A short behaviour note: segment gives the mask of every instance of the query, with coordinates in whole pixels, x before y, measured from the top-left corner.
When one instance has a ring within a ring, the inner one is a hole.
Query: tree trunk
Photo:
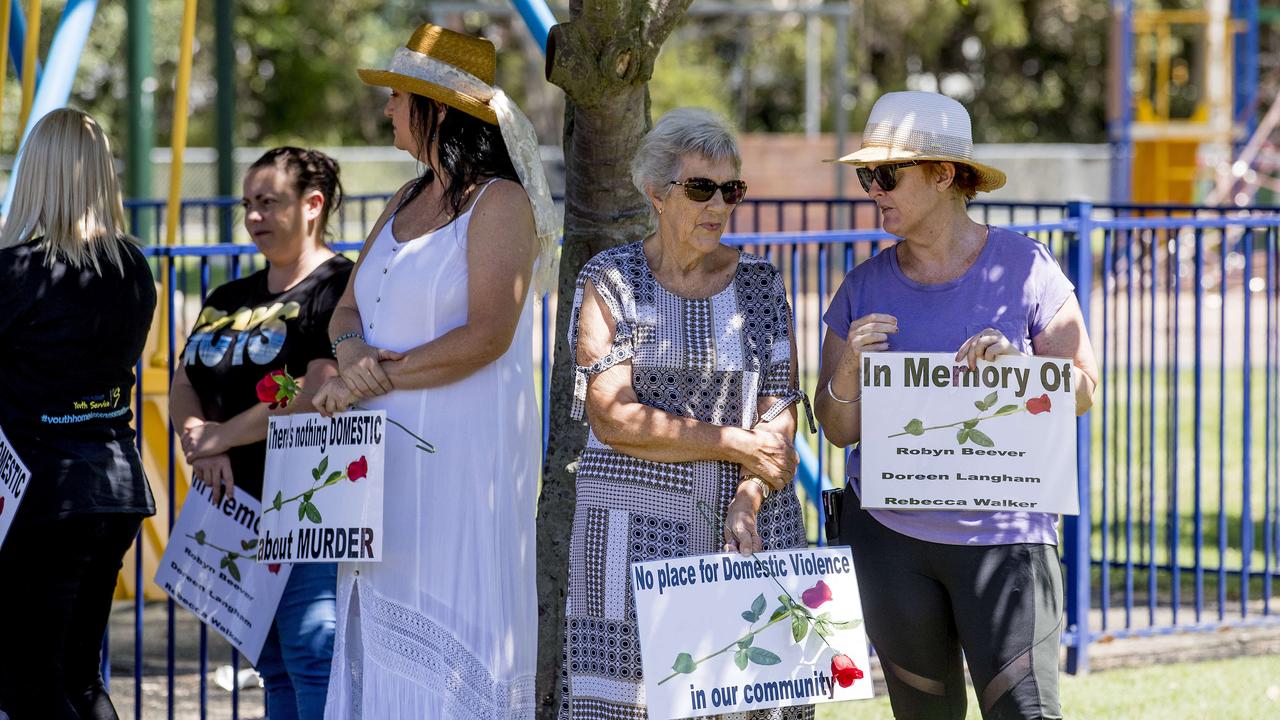
[[[647,203],[631,183],[630,162],[650,124],[647,86],[659,48],[692,0],[574,0],[570,5],[570,21],[553,27],[548,43],[547,79],[566,91],[564,146],[566,174],[565,233],[559,268],[555,350],[550,390],[550,423],[547,453],[538,508],[537,548],[539,612],[538,719],[555,719],[560,702],[564,612],[568,581],[568,553],[575,499],[574,479],[569,469],[586,444],[586,425],[569,417],[575,378],[567,338],[577,275],[587,260],[604,249],[643,238],[650,230]]]

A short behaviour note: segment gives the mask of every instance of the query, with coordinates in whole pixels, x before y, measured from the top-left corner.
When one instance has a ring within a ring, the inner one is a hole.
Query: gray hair
[[[697,153],[711,160],[729,160],[737,173],[741,168],[741,158],[737,140],[728,122],[707,109],[685,107],[671,110],[662,116],[642,140],[631,166],[632,182],[649,203],[651,216],[656,214],[646,191],[651,190],[657,195],[664,195],[669,189],[669,183],[675,179],[684,156]]]

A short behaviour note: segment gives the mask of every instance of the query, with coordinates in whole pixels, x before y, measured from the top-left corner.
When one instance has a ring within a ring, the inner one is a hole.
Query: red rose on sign
[[[863,671],[857,667],[849,656],[842,654],[837,654],[832,658],[831,671],[834,678],[841,687],[848,687],[856,681],[864,677]]]
[[[290,399],[286,393],[280,393],[283,386],[278,379],[287,376],[284,370],[275,370],[264,376],[256,385],[256,395],[261,402],[270,403],[270,408],[284,407],[288,405]]]
[[[367,476],[368,468],[368,464],[365,456],[361,456],[359,459],[350,463],[347,468],[347,476],[350,481],[354,482]]]
[[[811,588],[802,592],[802,600],[805,605],[812,609],[816,609],[826,602],[833,599],[832,591],[825,581],[820,580]]]
[[[1051,407],[1051,400],[1047,394],[1042,394],[1041,396],[1027,400],[1026,407],[1029,413],[1034,415],[1050,411]]]
[[[273,574],[278,574],[281,568],[281,563],[272,563],[268,565],[268,571]]]

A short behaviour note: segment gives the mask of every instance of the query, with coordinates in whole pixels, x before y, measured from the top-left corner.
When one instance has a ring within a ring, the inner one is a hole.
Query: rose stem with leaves
[[[765,625],[755,630],[751,630],[741,637],[722,648],[705,656],[693,662],[693,666],[688,672],[705,662],[733,648],[749,638],[751,638],[775,624],[790,616],[789,614],[778,615],[775,611],[775,616],[770,619]],[[657,683],[660,685],[681,674],[687,674],[680,671],[675,671]]]
[[[189,534],[185,536],[195,541],[202,547],[207,546],[225,554],[220,563],[220,567],[225,568],[237,582],[241,580],[241,575],[234,561],[241,558],[249,559],[255,556],[224,548],[206,541],[204,531],[200,530],[195,534]],[[242,549],[247,552],[257,546],[258,541],[256,538],[248,541],[242,541]]]
[[[263,514],[276,510],[299,499],[310,496],[319,490],[338,483],[345,477],[345,474],[335,470],[323,484],[316,486],[313,480],[313,487],[296,495],[286,499],[282,498],[278,504],[274,503],[263,510]]]
[[[975,401],[975,405],[980,411],[979,415],[972,418],[942,425],[925,427],[918,419],[913,419],[902,432],[889,435],[888,439],[906,435],[919,436],[930,430],[950,428],[963,425],[969,436],[960,440],[961,444],[967,439],[972,440],[976,444],[992,448],[994,444],[986,435],[975,429],[979,422],[998,417],[1002,417],[1026,411],[1024,406],[1012,404],[1004,405],[990,415],[984,416],[980,413],[994,406],[998,398],[998,394],[993,392],[980,401]]]
[[[792,618],[793,626],[793,638],[798,642],[807,635],[810,623],[823,642],[832,652],[841,653],[831,645],[820,625],[819,618],[815,618],[809,610],[796,602],[794,596],[778,580],[775,576],[769,575],[783,594],[778,598],[784,603],[773,614],[765,625],[757,629],[751,629],[741,637],[720,649],[692,662],[687,670],[676,670],[657,683],[660,685],[681,674],[686,674],[691,672],[704,662],[724,653],[736,646],[745,649],[742,644],[777,623],[787,618]],[[696,506],[705,521],[714,533],[719,531],[718,525],[711,518],[709,508],[705,501],[699,500]],[[765,609],[763,594],[760,594],[749,613],[757,618],[751,621],[753,626]],[[796,624],[803,618],[803,631],[796,629]],[[772,663],[761,663],[757,660],[757,664],[776,664],[777,660]],[[760,604],[758,611],[755,606]],[[835,623],[842,625],[848,623]]]

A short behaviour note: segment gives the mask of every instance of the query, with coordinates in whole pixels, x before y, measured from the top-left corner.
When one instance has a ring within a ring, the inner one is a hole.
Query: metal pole
[[[1133,63],[1132,30],[1132,0],[1111,0],[1112,20],[1110,50],[1110,80],[1107,130],[1111,153],[1109,198],[1114,205],[1131,201],[1131,180],[1133,151],[1131,128],[1133,112],[1130,79]]]
[[[849,58],[849,46],[848,39],[850,22],[847,16],[842,15],[835,18],[835,29],[836,37],[834,77],[833,109],[835,142],[835,156],[839,158],[846,154],[846,138],[848,131],[848,110],[845,104],[848,94],[847,69]],[[841,163],[834,163],[835,177],[835,197],[842,200],[845,196],[845,165]]]
[[[137,199],[149,199],[152,195],[152,172],[151,155],[155,140],[154,105],[157,82],[154,76],[152,22],[148,0],[127,0],[127,63],[129,128],[128,133],[128,152],[125,170],[126,196]],[[153,242],[153,217],[150,212],[137,213],[133,234],[145,242]]]
[[[9,34],[12,7],[11,3],[0,0],[0,117],[2,117],[4,89],[8,66],[9,44],[6,39]]]
[[[1241,132],[1237,135],[1236,151],[1255,128],[1258,111],[1259,87],[1259,0],[1234,0],[1233,18],[1244,25],[1244,32],[1236,36],[1234,48],[1234,89],[1233,116]]]
[[[169,185],[164,225],[164,247],[172,247],[178,243],[179,227],[182,221],[181,192],[184,158],[187,141],[189,97],[193,50],[197,10],[197,0],[185,0],[181,28],[178,64],[176,76],[171,140],[172,146]],[[169,347],[172,343],[171,326],[174,320],[168,313],[172,302],[174,266],[174,258],[170,257],[166,259],[167,268],[163,276],[162,297],[169,298],[169,302],[160,304],[163,314],[159,325],[162,334],[151,360],[152,367],[169,367]]]
[[[1091,532],[1092,528],[1091,481],[1090,414],[1077,417],[1076,427],[1077,445],[1077,477],[1079,497],[1079,515],[1064,517],[1063,559],[1068,569],[1066,581],[1066,600],[1067,630],[1074,635],[1074,644],[1067,648],[1067,673],[1074,674],[1086,673],[1089,667],[1091,580]],[[1093,275],[1092,238],[1092,204],[1087,202],[1069,202],[1067,208],[1068,218],[1078,226],[1068,243],[1068,272],[1076,290],[1085,326],[1089,328]],[[1109,572],[1104,566],[1103,573]]]
[[[181,222],[181,188],[184,156],[187,142],[189,95],[197,5],[197,0],[185,0],[181,27],[179,57],[176,77],[172,137],[172,157],[165,225],[165,245],[171,247],[177,243],[179,226]]]
[[[216,63],[217,95],[216,99],[217,195],[224,197],[235,194],[234,135],[235,103],[235,70],[236,66],[234,48],[234,5],[232,0],[215,0]],[[232,240],[232,208],[226,207],[219,211],[220,242],[229,244]]]
[[[24,41],[21,102],[19,118],[19,127],[25,127],[33,105],[36,85],[36,65],[38,57],[41,19],[41,8],[42,0],[28,0],[26,15],[28,19]]]
[[[819,17],[806,11],[805,78],[805,111],[804,115],[806,135],[810,138],[816,138],[820,132],[821,120],[820,100],[821,68],[821,21]],[[816,4],[814,0],[810,0],[805,10],[811,9]]]
[[[550,29],[557,21],[545,0],[512,0],[512,3],[519,12],[530,32],[545,57],[547,40]]]
[[[22,4],[23,0],[11,0],[8,2],[11,12],[11,23],[8,30],[9,57],[14,67],[15,75],[19,77],[23,74],[23,61],[26,32],[26,23],[24,10]],[[43,69],[37,59],[36,74],[37,86]]]

